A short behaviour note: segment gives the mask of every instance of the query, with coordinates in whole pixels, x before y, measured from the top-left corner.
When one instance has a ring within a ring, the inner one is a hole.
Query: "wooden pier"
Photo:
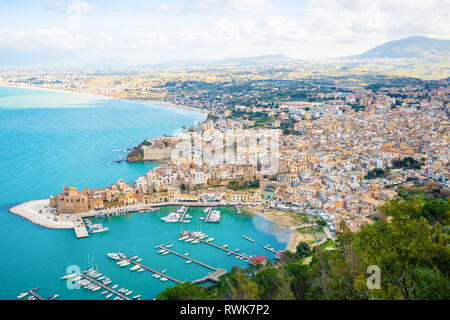
[[[158,245],[160,246],[156,246],[155,249],[159,249],[157,248],[163,249],[173,254],[183,258],[187,260],[189,260],[200,265],[210,269],[214,271],[218,271],[219,269],[208,265],[197,260],[191,258],[185,255],[178,253],[167,248],[162,245]]]
[[[100,286],[114,294],[126,300],[131,300],[128,296],[124,295],[121,293],[113,289],[108,286],[104,285],[103,283],[99,282],[93,278],[85,274],[81,273],[79,275],[88,280]]]
[[[33,292],[39,289],[39,287],[37,288],[35,288],[27,291],[29,294],[35,297],[39,300],[47,300],[45,299],[41,296],[35,292]]]
[[[128,257],[126,258],[121,259],[121,261],[125,260],[131,263],[139,266],[144,269],[153,273],[158,274],[178,284],[182,284],[183,282],[167,275],[163,273],[152,269],[137,262]]]

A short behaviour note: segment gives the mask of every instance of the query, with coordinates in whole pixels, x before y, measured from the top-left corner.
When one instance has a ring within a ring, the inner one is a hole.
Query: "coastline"
[[[159,105],[171,108],[197,112],[208,115],[210,111],[199,108],[191,107],[180,105],[165,101],[159,100],[148,100],[140,98],[123,98],[119,97],[102,95],[93,93],[73,90],[52,88],[40,87],[25,85],[24,86],[18,85],[6,84],[0,83],[0,87],[13,88],[20,88],[27,89],[42,90],[60,92],[92,96],[93,97],[106,100],[114,99],[137,102],[139,103],[152,104]]]
[[[40,226],[52,229],[73,229],[74,225],[73,221],[69,220],[56,220],[50,219],[50,215],[45,212],[45,208],[49,206],[49,202],[48,198],[43,200],[39,200],[27,201],[9,209],[10,212],[21,217],[26,219],[35,224]],[[42,214],[38,212],[42,210]]]
[[[205,110],[200,108],[190,107],[183,105],[175,104],[170,102],[159,100],[148,100],[140,98],[132,98],[126,99],[128,98],[123,98],[123,100],[128,100],[138,102],[140,103],[153,104],[161,105],[184,110],[197,112],[202,113],[207,115],[211,112],[207,110]],[[122,98],[117,98],[120,99]]]
[[[258,206],[254,207],[246,206],[241,208],[242,212],[254,215],[258,215],[274,223],[280,231],[291,231],[288,244],[285,249],[294,253],[298,244],[303,241],[304,242],[314,241],[315,240],[314,236],[309,234],[300,232],[297,230],[299,226],[296,220],[282,211],[276,210],[270,210],[265,212],[259,211],[265,206]]]

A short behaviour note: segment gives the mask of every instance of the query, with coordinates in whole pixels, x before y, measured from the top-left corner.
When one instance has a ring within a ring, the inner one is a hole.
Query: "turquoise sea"
[[[75,93],[20,88],[0,87],[0,299],[15,299],[20,292],[39,287],[38,293],[45,297],[58,293],[61,299],[105,299],[104,295],[81,289],[68,289],[65,281],[59,279],[70,265],[78,265],[83,270],[93,265],[120,286],[130,289],[144,299],[153,299],[160,292],[174,283],[155,280],[147,270],[141,273],[117,266],[105,253],[121,251],[129,255],[137,255],[143,258],[142,264],[157,270],[167,269],[167,274],[182,281],[192,281],[212,271],[194,263],[186,264],[184,260],[171,254],[161,256],[154,247],[160,244],[174,244],[172,250],[183,254],[189,252],[191,257],[215,267],[229,270],[233,265],[248,266],[245,262],[229,256],[223,251],[201,243],[193,244],[177,241],[177,235],[183,230],[202,230],[215,239],[214,243],[219,245],[228,244],[230,249],[240,248],[239,252],[251,255],[264,254],[270,258],[274,256],[262,246],[269,244],[276,249],[284,249],[290,234],[275,230],[274,224],[258,216],[236,215],[234,208],[221,208],[222,218],[220,224],[207,224],[197,218],[205,215],[200,208],[190,208],[189,212],[193,217],[191,224],[171,224],[161,222],[160,218],[177,208],[163,207],[155,213],[134,214],[97,220],[110,228],[107,233],[95,234],[85,239],[76,239],[73,230],[51,230],[33,224],[27,220],[9,213],[9,208],[26,201],[46,198],[61,191],[63,184],[79,187],[104,187],[122,178],[130,183],[158,163],[113,163],[126,155],[125,149],[134,146],[146,138],[168,135],[182,126],[189,126],[205,118],[204,114],[163,106]],[[246,241],[242,235],[252,238],[255,242]]]

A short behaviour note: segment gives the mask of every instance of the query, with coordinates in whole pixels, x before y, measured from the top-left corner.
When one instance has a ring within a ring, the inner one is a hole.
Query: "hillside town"
[[[142,156],[136,161],[155,160],[166,161],[132,183],[120,180],[106,188],[79,190],[66,186],[61,194],[50,197],[50,204],[62,213],[75,213],[134,205],[161,205],[167,203],[187,203],[249,206],[261,211],[273,209],[306,215],[316,221],[323,220],[327,224],[323,230],[331,239],[342,220],[353,231],[359,230],[363,225],[372,223],[371,217],[386,200],[397,198],[397,186],[431,183],[448,194],[450,186],[449,151],[448,85],[427,89],[423,87],[383,87],[340,91],[336,89],[329,94],[317,93],[316,99],[327,99],[321,102],[296,101],[259,103],[251,106],[239,105],[224,107],[210,114],[205,122],[185,131],[189,138],[200,137],[197,147],[197,161],[190,157],[175,160],[171,157],[180,137],[164,137],[149,139],[133,152]],[[244,145],[243,156],[233,162],[217,155],[217,147],[210,139],[215,135],[223,136],[231,132],[232,143],[236,143],[241,135],[259,131],[268,130],[279,137],[277,154],[264,154],[268,158],[277,160],[277,172],[264,172],[259,161],[252,161],[251,152],[261,152],[261,146]],[[213,161],[206,162],[206,155],[212,155]]]

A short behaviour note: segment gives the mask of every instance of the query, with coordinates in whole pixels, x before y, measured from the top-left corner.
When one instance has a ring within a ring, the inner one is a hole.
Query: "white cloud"
[[[209,58],[221,58],[225,55],[254,55],[270,53],[280,53],[300,58],[318,58],[357,54],[385,41],[416,35],[446,38],[450,35],[450,4],[449,0],[410,1],[390,0],[329,0],[317,1],[309,0],[278,3],[273,0],[201,0],[182,2],[169,2],[155,1],[141,2],[130,7],[120,3],[115,13],[102,7],[102,2],[70,1],[67,24],[59,27],[13,28],[0,30],[0,48],[55,50],[64,51],[94,58],[103,56],[120,55],[124,59],[148,58],[160,61],[190,57]],[[48,0],[46,9],[52,14],[61,6],[61,0]],[[128,11],[123,13],[119,10],[125,6]]]

